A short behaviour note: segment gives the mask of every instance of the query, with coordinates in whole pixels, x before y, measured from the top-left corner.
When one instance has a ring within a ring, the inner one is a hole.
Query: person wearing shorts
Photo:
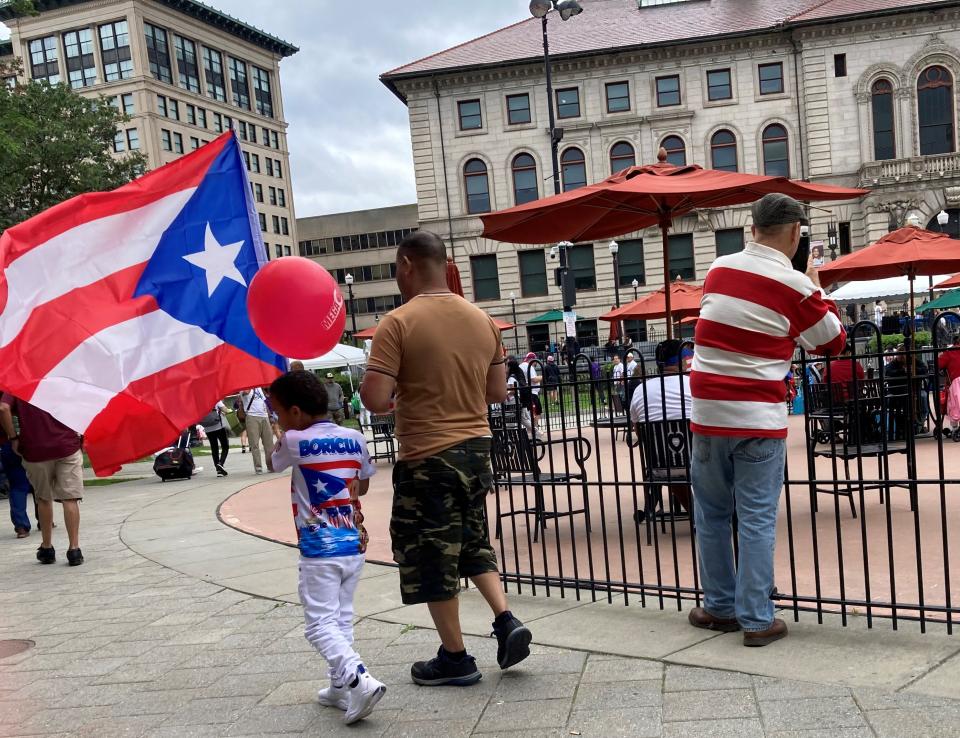
[[[493,489],[487,407],[506,400],[506,377],[500,333],[489,316],[446,287],[446,250],[440,237],[421,230],[402,241],[397,252],[397,281],[405,304],[384,317],[379,324],[361,389],[362,403],[375,413],[388,413],[395,406],[399,459],[393,472],[394,496],[390,529],[394,559],[399,566],[402,601],[406,604],[426,603],[442,641],[436,658],[415,663],[410,671],[414,682],[423,685],[472,685],[481,679],[475,659],[466,652],[460,627],[458,596],[462,577],[470,578],[494,613],[493,629],[498,641],[498,665],[504,670],[528,657],[531,632],[509,611],[484,515],[485,496]]]
[[[5,393],[0,400],[0,427],[9,438],[13,451],[22,457],[25,471],[34,491],[42,540],[37,552],[37,560],[43,564],[53,564],[56,560],[56,553],[52,543],[54,501],[62,505],[65,525],[69,540],[67,559],[70,566],[77,566],[85,562],[79,544],[79,504],[83,496],[83,462],[80,436],[39,408],[17,399]],[[13,416],[19,419],[19,432],[14,428]]]

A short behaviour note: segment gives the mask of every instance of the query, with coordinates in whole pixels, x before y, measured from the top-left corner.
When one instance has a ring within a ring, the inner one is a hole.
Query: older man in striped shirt
[[[704,607],[692,609],[689,619],[693,626],[729,632],[743,629],[745,646],[764,646],[787,635],[786,624],[773,616],[775,530],[778,505],[783,483],[787,429],[784,381],[797,345],[814,354],[840,354],[846,337],[835,305],[824,297],[815,268],[810,263],[805,274],[793,268],[791,261],[797,251],[805,212],[802,205],[786,195],[770,194],[753,205],[753,238],[742,252],[717,259],[707,275],[696,335],[696,350],[691,377],[693,447],[692,478],[701,581],[705,592]],[[734,562],[731,524],[735,510],[738,522],[739,560]]]

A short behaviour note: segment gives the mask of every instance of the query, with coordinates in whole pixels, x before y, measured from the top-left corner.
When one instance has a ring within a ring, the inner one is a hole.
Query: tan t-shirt
[[[374,337],[367,369],[394,377],[397,381],[396,400],[396,434],[400,443],[399,458],[403,460],[419,459],[434,455],[465,440],[490,435],[486,399],[486,377],[491,366],[504,362],[500,333],[489,316],[459,296],[448,293],[419,295],[381,320]]]

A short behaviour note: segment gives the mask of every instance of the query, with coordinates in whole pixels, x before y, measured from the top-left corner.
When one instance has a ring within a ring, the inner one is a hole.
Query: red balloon
[[[270,262],[260,269],[250,284],[247,297],[247,306],[252,326],[257,336],[272,350],[290,359],[309,359],[326,354],[339,342],[344,330],[346,315],[343,296],[331,274],[316,262],[302,257],[285,257]]]

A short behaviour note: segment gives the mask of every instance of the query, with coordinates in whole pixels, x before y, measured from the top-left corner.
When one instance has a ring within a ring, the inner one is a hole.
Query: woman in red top
[[[937,368],[947,373],[947,385],[946,389],[947,401],[946,413],[950,420],[950,430],[944,429],[944,436],[953,436],[954,441],[960,441],[960,433],[957,432],[960,424],[960,377],[960,333],[953,340],[953,346],[940,355]]]

